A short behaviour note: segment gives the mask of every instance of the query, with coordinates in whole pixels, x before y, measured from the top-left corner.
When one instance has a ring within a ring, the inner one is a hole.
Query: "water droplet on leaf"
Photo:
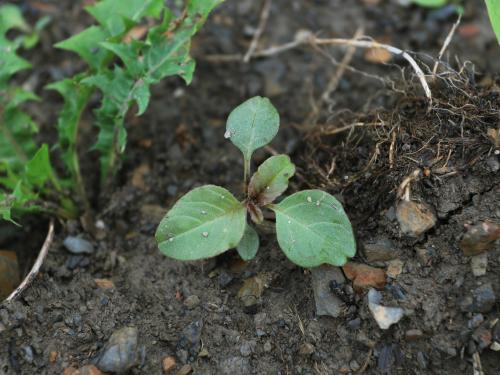
[[[312,198],[309,196],[308,195],[307,200],[310,204],[312,202]]]
[[[224,134],[224,138],[229,139],[232,135],[231,129],[230,131],[228,128]]]
[[[201,212],[202,215],[206,215],[207,213],[207,211],[203,210]]]
[[[209,233],[205,231],[206,232],[202,232],[202,236],[206,238],[208,237]]]

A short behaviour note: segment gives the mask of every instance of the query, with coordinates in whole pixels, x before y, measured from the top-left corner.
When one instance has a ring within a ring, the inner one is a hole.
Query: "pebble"
[[[316,267],[311,269],[312,281],[316,310],[316,315],[321,316],[331,316],[335,318],[340,316],[345,307],[345,305],[343,301],[333,293],[330,287],[331,282],[334,281],[338,284],[341,285],[345,283],[345,278],[339,267],[327,266]]]
[[[494,306],[496,301],[496,297],[493,289],[491,283],[487,283],[475,289],[472,293],[472,297],[468,296],[462,301],[461,305],[462,311],[481,313],[486,313],[492,310]]]
[[[486,252],[471,257],[471,267],[473,275],[476,277],[484,276],[485,275],[487,271],[488,259],[488,255]]]
[[[187,355],[192,355],[190,356],[196,357],[200,350],[200,342],[202,330],[204,325],[201,319],[191,323],[185,327],[181,334],[181,336],[177,343],[177,354],[179,359],[184,363],[187,359]]]
[[[256,313],[254,317],[254,322],[257,336],[261,337],[261,336],[265,335],[265,333],[264,329],[267,323],[267,314],[265,313]]]
[[[299,354],[302,356],[308,356],[314,353],[315,349],[314,345],[310,344],[312,343],[304,342],[306,343],[302,343],[299,348]]]
[[[64,247],[69,251],[74,254],[92,254],[94,251],[94,246],[88,241],[80,237],[72,236],[67,236],[63,242]]]
[[[397,258],[398,253],[392,241],[386,238],[378,238],[372,241],[364,243],[362,250],[367,262],[370,263],[384,261],[388,261]]]
[[[270,341],[266,341],[264,344],[263,348],[265,352],[271,352],[272,349],[272,345]]]
[[[419,351],[417,354],[417,362],[420,368],[423,370],[427,369],[428,363],[427,357],[426,356],[423,352]]]
[[[482,324],[484,320],[484,316],[480,313],[478,314],[476,314],[469,320],[467,325],[469,329],[473,329],[478,327]]]
[[[218,375],[247,375],[253,373],[250,364],[249,360],[246,358],[235,356],[236,357],[231,357],[224,360],[220,362]]]
[[[237,296],[242,302],[245,307],[251,307],[259,303],[260,299],[267,284],[270,280],[270,276],[267,274],[260,274],[245,280],[243,285],[238,292]]]
[[[92,365],[86,365],[88,366],[84,366],[78,369],[72,369],[74,370],[73,372],[69,372],[70,375],[102,375],[102,373],[96,366]]]
[[[26,362],[31,363],[33,362],[34,358],[34,354],[33,349],[32,347],[28,345],[29,346],[24,346],[22,347],[23,353],[23,357]]]
[[[50,363],[52,363],[52,364],[56,362],[59,354],[58,353],[57,351],[51,351],[49,354],[48,358]]]
[[[396,307],[386,307],[379,304],[382,297],[381,293],[374,289],[370,289],[368,293],[368,303],[369,309],[373,316],[375,320],[381,329],[387,329],[393,324],[399,322],[404,315],[403,309]]]
[[[476,329],[473,333],[471,337],[477,344],[478,349],[481,351],[490,346],[492,342],[492,333],[490,329],[484,325],[482,325]]]
[[[430,266],[434,263],[437,256],[436,250],[432,247],[427,247],[429,248],[419,248],[416,250],[416,254],[420,264],[425,267]]]
[[[396,216],[402,232],[411,236],[417,237],[429,230],[436,224],[436,217],[430,206],[425,203],[410,201],[401,201],[396,208]]]
[[[108,279],[101,279],[97,278],[93,280],[99,288],[107,290],[108,289],[115,289],[115,285],[112,280]]]
[[[459,244],[459,245],[465,256],[471,256],[480,254],[492,248],[496,240],[500,240],[500,225],[487,221],[485,221],[472,226],[469,226],[467,230]]]
[[[124,327],[114,332],[108,341],[96,362],[97,367],[104,372],[123,373],[127,371],[137,364],[138,358],[138,330],[134,327]]]
[[[185,364],[177,373],[176,375],[186,375],[190,373],[193,369],[191,365],[187,364]]]
[[[383,269],[373,267],[363,264],[352,262],[347,262],[342,268],[347,278],[353,281],[353,286],[355,290],[360,291],[365,290],[369,288],[378,288],[380,289],[384,287],[386,283],[386,275]]]
[[[227,287],[231,282],[233,279],[233,277],[228,273],[222,270],[218,277],[218,282],[220,287],[223,288]]]
[[[176,361],[174,357],[170,356],[166,356],[162,361],[162,368],[165,373],[167,373],[175,369],[176,365]]]
[[[184,300],[184,304],[189,310],[193,309],[199,305],[200,303],[200,298],[196,295],[190,295]]]
[[[70,269],[68,270],[73,270],[80,267],[82,268],[86,267],[90,264],[90,260],[86,256],[82,255],[73,255],[69,256],[65,264],[66,268]]]
[[[351,370],[351,371],[356,372],[360,369],[360,365],[359,364],[356,360],[352,360],[349,364],[349,366]]]
[[[347,324],[350,329],[355,330],[360,328],[361,326],[361,320],[359,317],[349,321]]]
[[[388,276],[394,279],[398,277],[402,272],[403,270],[404,262],[398,259],[389,262],[386,273]]]
[[[13,251],[0,250],[0,302],[11,294],[12,291],[18,286],[21,281],[20,279],[19,268],[17,257],[17,254]]]
[[[417,329],[411,329],[407,331],[406,330],[405,336],[407,341],[414,341],[419,339],[423,337],[423,333],[421,330]]]
[[[244,341],[240,347],[240,353],[243,357],[247,357],[251,355],[254,351],[257,343],[256,342],[255,340],[250,340],[252,341]]]

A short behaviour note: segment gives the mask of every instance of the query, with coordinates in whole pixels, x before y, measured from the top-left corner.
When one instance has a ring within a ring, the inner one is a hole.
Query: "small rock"
[[[51,351],[49,354],[49,362],[53,364],[54,363],[57,361],[58,356],[58,352],[56,351]]]
[[[333,293],[330,287],[331,282],[333,281],[340,285],[345,282],[345,278],[341,271],[338,267],[329,266],[325,265],[325,266],[316,267],[311,269],[312,283],[316,308],[316,313],[319,317],[325,315],[335,317],[339,317],[346,306],[343,301]]]
[[[206,348],[202,348],[200,352],[198,353],[198,357],[202,358],[206,358],[210,356],[210,354]]]
[[[304,343],[302,343],[299,348],[299,354],[303,356],[308,356],[315,352],[315,346],[307,342]]]
[[[145,180],[146,176],[150,173],[150,168],[148,164],[141,164],[133,170],[132,175],[132,186],[136,188],[146,192],[149,190],[149,186],[146,182]]]
[[[486,348],[490,346],[492,342],[492,333],[489,327],[485,327],[485,325],[482,325],[475,330],[472,335],[472,339],[476,342],[479,350],[481,351]]]
[[[21,347],[23,351],[22,353],[25,361],[29,363],[32,363],[34,359],[34,355],[33,348],[29,345]]]
[[[423,352],[419,351],[417,354],[417,362],[420,368],[423,370],[427,369],[428,363],[427,357],[426,356]]]
[[[349,364],[350,369],[352,372],[356,372],[360,369],[360,365],[359,364],[356,360],[352,360]]]
[[[492,310],[495,304],[496,298],[494,291],[492,287],[491,283],[487,283],[475,289],[472,293],[472,297],[469,296],[464,299],[461,304],[461,307],[463,311],[471,312],[486,313]]]
[[[469,329],[473,329],[479,327],[484,321],[484,317],[480,312],[479,314],[475,314],[468,322],[468,324],[467,324]]]
[[[434,263],[437,256],[436,250],[431,247],[427,247],[429,248],[419,248],[416,250],[416,254],[420,264],[425,267],[431,266]]]
[[[94,279],[94,281],[99,288],[104,289],[114,289],[115,287],[114,282],[108,279]]]
[[[237,296],[243,303],[245,307],[250,307],[256,305],[259,301],[262,294],[267,285],[270,280],[270,275],[263,273],[245,280],[243,285],[238,292]]]
[[[464,235],[459,245],[465,255],[470,256],[477,255],[486,251],[493,247],[495,241],[500,239],[500,225],[486,221],[469,227]]]
[[[189,309],[193,309],[196,307],[200,304],[200,298],[196,295],[189,295],[184,301],[184,305]]]
[[[401,274],[403,270],[404,262],[398,259],[397,259],[389,262],[389,264],[386,273],[388,276],[394,279]]]
[[[265,352],[271,352],[272,349],[272,345],[270,341],[266,341],[264,344],[263,348]]]
[[[244,341],[240,347],[240,352],[243,357],[247,357],[251,355],[254,351],[256,345],[256,341],[252,340],[250,341]]]
[[[360,328],[361,326],[361,320],[359,317],[349,321],[347,324],[350,329],[355,330]]]
[[[386,283],[386,275],[384,270],[363,264],[352,262],[348,262],[342,267],[345,274],[347,278],[353,281],[353,286],[355,290],[360,291],[373,287],[378,288],[383,288]]]
[[[102,373],[96,366],[92,365],[86,365],[88,366],[84,366],[72,373],[71,375],[102,375]]]
[[[158,205],[152,204],[145,204],[140,207],[140,209],[141,215],[145,218],[146,218],[151,222],[155,223],[159,223],[161,220],[165,215],[167,211],[164,207]]]
[[[411,329],[407,331],[406,330],[405,337],[406,335],[406,340],[410,341],[414,341],[419,339],[423,337],[423,334],[421,330],[417,329]]]
[[[183,330],[180,338],[177,343],[177,356],[182,362],[186,362],[179,352],[183,350],[188,352],[189,355],[196,357],[200,350],[200,342],[202,330],[204,325],[202,320],[198,320],[191,323],[187,326]]]
[[[178,371],[176,375],[185,375],[189,374],[192,370],[192,366],[188,364],[186,364]]]
[[[364,59],[369,62],[381,64],[387,63],[392,59],[392,55],[387,49],[378,47],[370,47],[372,48],[367,48],[364,53]]]
[[[226,287],[230,284],[233,279],[233,277],[228,273],[222,270],[218,277],[218,282],[221,288],[225,288]]]
[[[247,375],[252,373],[252,372],[249,360],[247,358],[239,357],[230,357],[220,362],[219,367],[219,372],[216,374],[223,375]]]
[[[137,364],[138,358],[138,349],[137,345],[138,339],[138,330],[134,327],[124,327],[114,332],[108,341],[96,362],[97,367],[104,372],[123,373],[127,371]]]
[[[10,295],[12,291],[14,291],[19,284],[21,280],[20,281],[19,267],[17,258],[17,254],[13,251],[0,250],[0,302],[2,301]]]
[[[500,163],[497,156],[495,155],[494,155],[490,157],[486,160],[487,167],[488,166],[491,171],[496,173],[497,172],[500,170]]]
[[[488,259],[488,255],[486,252],[471,257],[471,266],[473,275],[476,277],[484,276],[485,275],[487,271]]]
[[[392,241],[386,238],[379,238],[371,242],[367,242],[363,244],[362,250],[365,257],[368,263],[391,260],[397,258],[397,251]]]
[[[370,289],[368,293],[368,304],[369,308],[375,320],[381,329],[387,329],[393,324],[399,322],[404,315],[403,309],[396,307],[385,307],[379,304],[382,298],[381,293],[374,289]]]
[[[254,315],[254,320],[256,331],[256,332],[259,337],[265,335],[265,331],[264,330],[267,323],[267,314],[265,313],[258,313]]]
[[[94,246],[88,241],[80,237],[69,236],[64,239],[63,244],[65,248],[69,251],[74,254],[92,254],[94,251]]]
[[[165,373],[167,373],[174,370],[176,366],[176,362],[175,358],[171,356],[168,356],[164,358],[162,362],[162,368]]]
[[[73,375],[77,370],[76,368],[72,367],[67,367],[69,368],[65,368],[63,372],[63,375]]]
[[[417,237],[433,227],[436,223],[436,217],[431,208],[427,204],[411,201],[402,201],[397,205],[396,214],[402,232],[411,236]]]
[[[80,267],[83,268],[87,267],[90,263],[90,261],[87,256],[81,255],[70,255],[65,263],[65,265],[69,270],[73,270]]]

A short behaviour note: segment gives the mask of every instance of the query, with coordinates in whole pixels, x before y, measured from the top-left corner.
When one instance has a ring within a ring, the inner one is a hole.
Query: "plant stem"
[[[250,158],[244,157],[244,191],[245,195],[247,195],[248,187],[248,177],[250,173]]]

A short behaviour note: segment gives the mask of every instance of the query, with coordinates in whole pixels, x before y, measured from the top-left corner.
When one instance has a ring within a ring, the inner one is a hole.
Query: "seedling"
[[[326,263],[338,266],[345,264],[348,258],[354,256],[356,248],[351,224],[340,202],[329,193],[319,190],[306,190],[295,193],[276,203],[272,203],[287,190],[289,179],[295,174],[295,167],[287,155],[272,156],[263,162],[247,184],[253,152],[269,143],[277,134],[279,127],[279,114],[267,98],[255,97],[246,101],[234,109],[228,117],[225,136],[244,154],[244,168],[245,198],[240,201],[230,192],[223,187],[208,185],[196,188],[184,195],[172,208],[161,221],[156,232],[156,238],[159,248],[166,256],[180,260],[194,260],[213,257],[235,247],[243,260],[250,260],[255,257],[259,247],[259,238],[255,229],[247,220],[248,215],[255,226],[261,225],[264,221],[263,210],[268,209],[274,212],[276,220],[276,232],[279,245],[289,259],[296,264],[303,267],[313,267]]]

